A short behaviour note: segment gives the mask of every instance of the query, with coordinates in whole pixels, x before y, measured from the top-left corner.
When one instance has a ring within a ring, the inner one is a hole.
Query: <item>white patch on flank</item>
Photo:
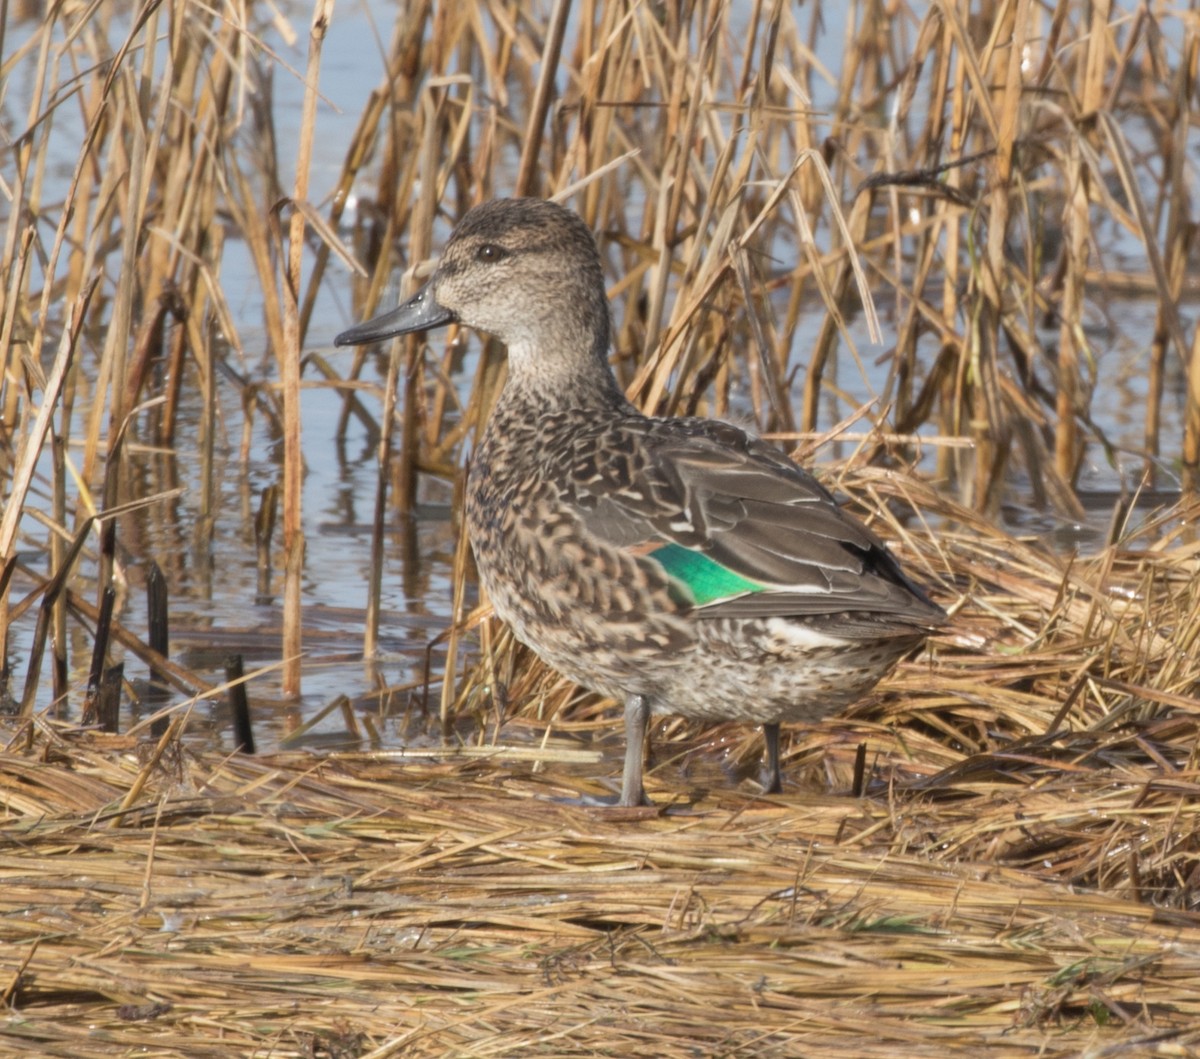
[[[773,617],[767,620],[767,631],[775,640],[800,648],[816,648],[844,646],[847,640],[825,634],[806,624],[784,618]]]

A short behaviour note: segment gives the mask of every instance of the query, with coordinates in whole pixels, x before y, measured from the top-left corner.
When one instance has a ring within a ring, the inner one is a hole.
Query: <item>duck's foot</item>
[[[619,794],[610,796],[594,795],[582,795],[578,798],[564,800],[569,804],[577,804],[586,808],[598,808],[629,811],[631,815],[651,815],[663,812],[665,808],[659,806],[644,796],[642,801],[633,805],[626,805]]]
[[[664,813],[670,809],[671,805],[658,805],[643,794],[641,802],[630,805],[625,804],[620,793],[615,791],[610,794],[579,794],[575,796],[558,796],[551,799],[554,803],[592,809],[602,809],[627,812],[631,816],[651,815]],[[603,780],[604,786],[615,787],[609,780]]]

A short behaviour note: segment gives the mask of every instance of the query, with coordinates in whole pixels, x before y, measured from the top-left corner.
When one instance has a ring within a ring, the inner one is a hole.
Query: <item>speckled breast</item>
[[[494,413],[472,462],[466,497],[467,527],[481,579],[498,616],[511,626],[516,636],[553,667],[584,686],[611,695],[660,693],[665,669],[675,669],[696,642],[696,632],[687,612],[669,592],[668,582],[656,564],[622,552],[588,534],[566,498],[569,491],[554,457],[566,447],[542,424],[532,424]]]

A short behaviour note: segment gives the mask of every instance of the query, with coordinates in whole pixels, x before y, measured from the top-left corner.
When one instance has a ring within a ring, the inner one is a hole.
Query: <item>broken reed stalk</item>
[[[300,306],[305,219],[301,205],[307,201],[310,162],[314,137],[321,47],[332,16],[333,0],[316,0],[310,27],[308,61],[289,228],[287,267],[282,283],[283,347],[277,350],[284,410],[282,525],[284,561],[283,627],[282,652],[284,660],[283,689],[286,695],[298,695],[301,687],[302,657],[302,581],[305,547],[302,517],[303,455],[301,445],[300,402],[300,359],[303,336],[300,330]]]
[[[388,494],[391,467],[392,445],[397,404],[396,394],[401,362],[401,344],[393,341],[389,356],[383,394],[382,423],[379,435],[374,512],[372,520],[371,555],[365,603],[363,653],[365,658],[374,659],[378,650],[382,609],[382,599],[386,559],[385,544],[389,519]]]
[[[96,697],[95,722],[102,732],[115,733],[120,730],[121,698],[124,674],[124,662],[119,662],[103,670]]]
[[[147,623],[148,627],[147,644],[152,651],[165,658],[169,658],[170,648],[169,607],[169,592],[163,572],[156,562],[152,562],[147,573]],[[164,675],[153,662],[149,671],[149,677],[144,703],[149,712],[154,713],[170,701],[170,688]],[[161,736],[166,727],[166,718],[151,726],[152,736]]]
[[[234,748],[241,753],[252,755],[256,753],[248,695],[246,690],[243,657],[239,654],[231,654],[225,658],[225,674],[234,732]]]
[[[1171,306],[1178,303],[1185,274],[1185,259],[1196,238],[1195,224],[1188,221],[1186,181],[1183,170],[1187,163],[1186,153],[1182,148],[1186,141],[1190,116],[1194,74],[1200,62],[1200,33],[1194,33],[1186,43],[1184,56],[1179,70],[1175,72],[1170,111],[1164,115],[1166,131],[1162,137],[1166,146],[1164,172],[1167,183],[1168,202],[1166,228],[1168,242],[1165,254]],[[1144,431],[1146,455],[1145,476],[1150,486],[1154,485],[1158,472],[1167,347],[1173,335],[1169,322],[1171,307],[1160,305],[1156,308],[1156,320],[1149,360]],[[1195,452],[1198,446],[1185,440],[1184,449]],[[1189,386],[1188,408],[1193,400]],[[1186,422],[1190,424],[1193,414],[1189,412]]]
[[[988,44],[995,64],[989,64],[998,81],[998,106],[994,111],[987,95],[977,101],[995,139],[996,151],[990,192],[987,197],[986,233],[979,272],[981,298],[972,345],[977,381],[972,413],[976,428],[976,459],[973,490],[974,501],[984,510],[998,510],[998,491],[1009,446],[1009,434],[999,409],[1000,340],[1006,273],[1006,254],[1019,112],[1023,89],[1020,69],[1030,14],[1030,0],[1019,0],[1003,4]]]
[[[53,655],[53,697],[55,702],[65,702],[68,691],[67,614],[65,599],[61,595],[56,598],[52,611],[50,635]],[[52,508],[54,527],[66,526],[66,480],[64,446],[60,437],[56,436],[52,439],[53,468],[52,475]],[[51,580],[63,568],[66,558],[63,535],[52,531],[50,535],[50,568],[49,573]]]
[[[527,196],[535,194],[537,186],[536,177],[546,115],[552,102],[562,47],[572,0],[555,0],[549,23],[546,41],[541,57],[541,67],[535,95],[531,104],[514,186],[514,196]]]
[[[27,676],[19,711],[21,717],[28,718],[32,713],[41,674],[41,665],[47,640],[53,637],[56,615],[60,601],[65,602],[65,586],[95,521],[90,517],[84,520],[67,549],[62,552],[61,560],[53,571],[53,575],[44,582],[42,598],[29,656]]]
[[[1067,180],[1062,297],[1062,323],[1059,336],[1057,414],[1055,446],[1055,467],[1062,480],[1074,482],[1078,467],[1079,450],[1076,425],[1076,409],[1080,384],[1080,363],[1087,352],[1081,323],[1084,312],[1084,287],[1088,261],[1090,170],[1083,162],[1084,145],[1079,140],[1084,124],[1093,121],[1102,101],[1109,4],[1101,1],[1093,6],[1086,49],[1086,58],[1079,71],[1079,109],[1077,133],[1069,142],[1065,175]]]
[[[14,553],[18,525],[32,481],[36,464],[50,431],[50,424],[71,363],[77,349],[85,315],[98,281],[98,275],[88,283],[77,298],[66,323],[50,373],[46,378],[37,415],[21,437],[21,448],[14,459],[15,469],[4,511],[0,518],[0,557],[7,561]]]
[[[103,591],[94,633],[93,652],[84,704],[81,714],[81,724],[86,725],[94,720],[98,711],[97,702],[100,693],[101,683],[106,669],[105,664],[110,638],[114,607],[116,599],[116,591],[110,584]]]

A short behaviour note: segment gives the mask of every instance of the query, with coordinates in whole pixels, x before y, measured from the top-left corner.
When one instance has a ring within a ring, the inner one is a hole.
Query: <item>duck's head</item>
[[[513,374],[554,371],[558,362],[577,371],[581,361],[606,363],[609,335],[609,316],[600,257],[590,230],[575,212],[545,199],[518,198],[493,200],[470,209],[453,231],[436,269],[424,287],[397,308],[337,335],[337,346],[365,344],[458,322],[494,336],[508,347]]]

